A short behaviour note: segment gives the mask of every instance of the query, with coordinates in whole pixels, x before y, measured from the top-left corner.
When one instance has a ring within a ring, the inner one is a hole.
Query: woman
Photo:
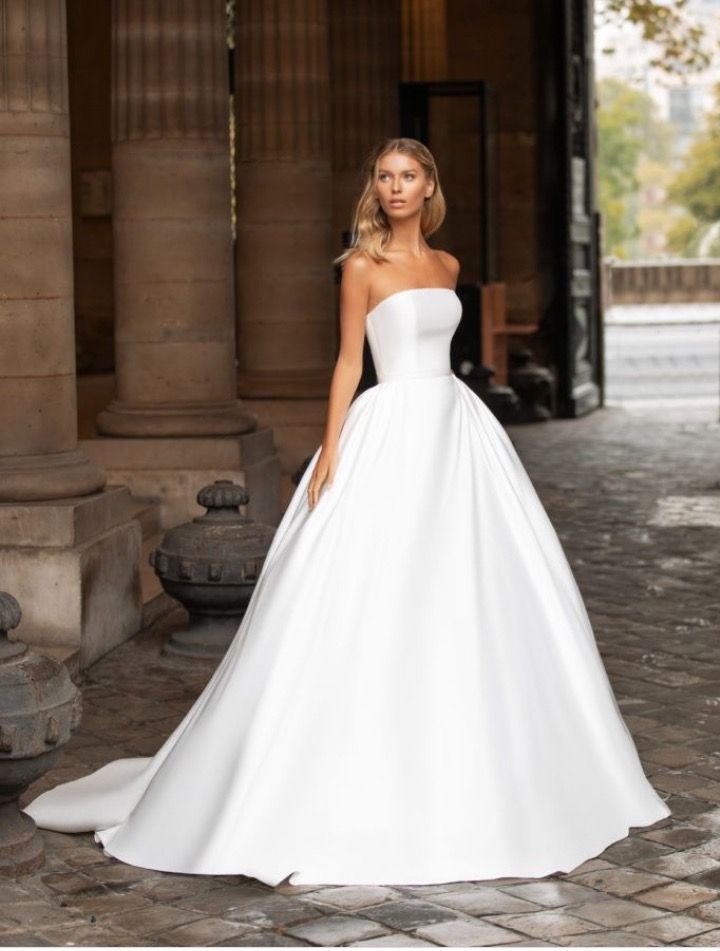
[[[341,347],[332,380],[325,433],[277,528],[248,608],[232,644],[196,703],[153,757],[123,758],[38,796],[25,810],[42,827],[68,832],[93,830],[107,853],[135,866],[186,873],[250,875],[271,884],[421,884],[512,877],[535,877],[571,870],[629,832],[671,815],[646,777],[610,686],[580,593],[559,540],[505,431],[481,400],[450,371],[449,346],[462,314],[455,287],[460,265],[452,255],[431,249],[425,240],[443,221],[445,206],[433,157],[420,142],[402,137],[381,142],[370,156],[355,219],[355,244],[345,255],[341,294]],[[350,402],[360,379],[364,334],[371,348],[379,382]]]

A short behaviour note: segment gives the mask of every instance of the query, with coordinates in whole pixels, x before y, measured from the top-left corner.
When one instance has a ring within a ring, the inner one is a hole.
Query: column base
[[[41,501],[89,495],[102,489],[106,482],[104,471],[78,450],[66,452],[0,458],[0,502]]]
[[[137,633],[141,626],[141,603],[139,565],[141,545],[141,524],[128,515],[132,505],[127,488],[114,486],[92,496],[51,501],[1,504],[0,512],[0,572],[4,585],[22,604],[23,616],[16,635],[42,653],[45,646],[56,652],[63,647],[78,648],[80,668],[85,668],[118,644]]]
[[[165,406],[161,404],[140,405],[114,400],[109,407],[98,415],[97,424],[98,430],[104,435],[137,437],[172,436],[183,437],[236,435],[254,431],[257,426],[257,419],[238,399],[219,404],[179,405]]]

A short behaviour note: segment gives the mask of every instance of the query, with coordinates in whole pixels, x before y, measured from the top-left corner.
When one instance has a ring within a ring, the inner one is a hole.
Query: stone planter
[[[197,502],[208,510],[204,515],[168,530],[158,548],[151,553],[150,560],[166,592],[184,605],[190,615],[189,626],[173,633],[163,648],[162,653],[204,658],[221,658],[225,652],[238,628],[276,529],[240,514],[239,506],[248,504],[249,498],[245,488],[228,480],[219,480],[201,489],[197,496]]]
[[[81,694],[72,681],[64,665],[53,659],[33,652],[20,640],[8,640],[7,631],[17,626],[21,618],[21,610],[15,598],[0,591],[0,874],[15,877],[30,873],[43,866],[45,861],[43,842],[32,819],[18,809],[18,798],[25,789],[54,765],[63,745],[80,722],[81,708]]]

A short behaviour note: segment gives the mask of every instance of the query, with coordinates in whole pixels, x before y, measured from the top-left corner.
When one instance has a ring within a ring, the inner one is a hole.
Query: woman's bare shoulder
[[[460,261],[453,255],[446,251],[437,249],[436,253],[443,264],[448,270],[452,276],[453,280],[456,280],[459,274],[461,266]]]
[[[343,280],[356,284],[368,285],[377,267],[376,262],[363,250],[358,249],[354,251],[347,257],[343,263]]]

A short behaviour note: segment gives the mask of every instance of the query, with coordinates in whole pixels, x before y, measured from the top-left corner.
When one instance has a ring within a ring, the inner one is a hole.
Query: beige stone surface
[[[246,487],[250,498],[246,514],[260,521],[276,525],[281,515],[281,465],[270,429],[265,428],[245,435],[196,439],[174,438],[99,439],[83,440],[81,444],[89,456],[105,468],[114,482],[128,486],[134,496],[155,497],[160,501],[160,526],[166,529],[203,514],[205,510],[196,503],[196,495],[201,488],[217,479],[229,479]]]
[[[115,330],[117,397],[98,418],[99,431],[114,436],[168,436],[250,432],[256,420],[244,412],[236,394],[227,79],[226,20],[223,0],[192,6],[159,5],[143,0],[137,4],[117,3],[113,23],[113,54],[119,61],[141,64],[137,70],[117,70],[113,76],[113,126]]]
[[[3,546],[17,546],[25,548],[50,547],[72,547],[104,533],[128,519],[131,502],[130,494],[126,486],[115,485],[108,487],[102,492],[86,496],[49,501],[0,504],[0,536]]]
[[[236,301],[239,370],[257,375],[278,370],[308,369],[325,370],[334,359],[336,337],[333,307],[331,210],[332,190],[329,129],[330,110],[327,5],[300,0],[288,21],[267,17],[261,4],[247,5],[236,19],[235,49],[242,50],[252,41],[257,57],[235,56],[236,200]]]
[[[41,5],[13,4],[5,12],[0,39],[3,79],[0,111],[0,337],[3,341],[0,371],[0,500],[61,497],[71,493],[92,493],[104,484],[104,474],[77,454],[70,165],[65,0],[50,0]],[[57,468],[52,465],[53,453],[57,459]]]
[[[86,666],[138,631],[141,625],[139,566],[141,531],[138,522],[128,521],[80,544],[58,548],[0,547],[0,573],[3,578],[3,586],[17,598],[23,610],[23,618],[16,634],[31,645],[70,645],[80,647],[80,667]]]

